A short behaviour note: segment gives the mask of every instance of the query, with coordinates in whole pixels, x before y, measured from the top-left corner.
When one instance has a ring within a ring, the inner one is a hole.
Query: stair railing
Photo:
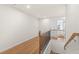
[[[65,50],[67,46],[72,40],[75,40],[73,39],[77,36],[79,36],[79,33],[73,33],[67,42],[65,43],[64,48]]]

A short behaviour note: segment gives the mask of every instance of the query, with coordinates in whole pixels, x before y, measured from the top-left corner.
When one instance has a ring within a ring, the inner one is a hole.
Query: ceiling
[[[36,17],[39,18],[52,17],[64,17],[65,15],[65,9],[66,11],[65,6],[67,5],[61,4],[30,4],[30,8],[28,10],[27,6],[26,8],[27,4],[17,4],[13,6],[17,8],[20,10],[25,12],[26,13]]]

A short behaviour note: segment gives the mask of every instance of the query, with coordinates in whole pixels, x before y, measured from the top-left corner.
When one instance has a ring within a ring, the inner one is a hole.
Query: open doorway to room
[[[66,35],[64,34],[66,34],[65,29],[65,17],[61,17],[56,19],[55,20],[54,22],[52,18],[52,22],[50,19],[51,23],[51,39],[56,39],[57,40],[58,39],[65,40]]]

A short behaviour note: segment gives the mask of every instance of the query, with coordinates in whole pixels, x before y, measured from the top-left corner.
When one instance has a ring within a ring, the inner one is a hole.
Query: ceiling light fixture
[[[30,5],[25,6],[29,9],[30,7]]]
[[[44,18],[46,19],[43,19],[43,23],[47,23],[45,24],[49,23],[49,19],[48,18]]]

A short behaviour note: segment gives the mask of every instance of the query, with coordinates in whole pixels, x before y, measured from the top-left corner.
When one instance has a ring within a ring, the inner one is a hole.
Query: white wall
[[[31,16],[27,15],[20,11],[16,9],[6,5],[0,5],[0,52],[12,47],[23,42],[32,38],[38,36],[38,22],[37,18],[35,18]]]
[[[68,39],[73,32],[79,32],[79,5],[73,4],[75,5],[67,5],[67,14],[66,18],[67,16],[66,21],[66,38]]]
[[[72,34],[72,33],[77,32],[79,33],[79,5],[75,4],[70,4],[72,5],[67,5],[67,12],[66,16],[67,14],[66,23],[66,39],[68,40]],[[73,52],[73,51],[77,51],[79,48],[79,37],[75,37],[74,40],[69,43],[67,47],[67,50],[69,50]],[[74,41],[75,39],[76,41],[77,42]],[[73,47],[74,47],[74,48],[73,49]]]
[[[39,26],[39,28],[42,34],[43,33],[44,33],[50,30],[50,19],[40,19],[39,23],[40,21]]]

